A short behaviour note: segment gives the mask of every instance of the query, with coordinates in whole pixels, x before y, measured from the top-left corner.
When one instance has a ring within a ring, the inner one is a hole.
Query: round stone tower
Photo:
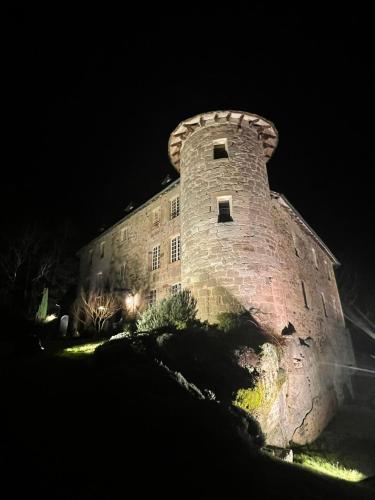
[[[199,318],[214,322],[219,313],[255,307],[264,315],[261,319],[267,323],[274,324],[275,314],[275,303],[272,283],[277,273],[275,232],[271,209],[271,199],[266,164],[277,144],[277,131],[272,123],[256,115],[239,111],[219,111],[201,114],[181,122],[171,135],[169,142],[169,153],[172,163],[181,175],[181,278],[182,286],[191,290],[198,302]]]

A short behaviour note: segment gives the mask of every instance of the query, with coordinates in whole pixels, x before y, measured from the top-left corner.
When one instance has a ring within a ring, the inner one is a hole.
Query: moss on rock
[[[279,369],[276,379],[272,385],[266,384],[264,380],[260,379],[256,386],[252,388],[241,388],[236,393],[233,402],[234,405],[239,407],[250,413],[266,415],[268,414],[279,395],[286,380],[286,374],[283,369]]]
[[[249,412],[252,412],[262,406],[264,402],[264,388],[262,384],[258,384],[255,388],[243,389],[239,389],[236,394],[233,404]]]

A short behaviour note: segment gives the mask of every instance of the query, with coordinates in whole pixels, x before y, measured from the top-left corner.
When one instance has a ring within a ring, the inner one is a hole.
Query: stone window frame
[[[158,206],[152,210],[152,226],[155,227],[159,227],[161,223],[161,209],[160,205]]]
[[[223,138],[219,139],[213,140],[213,151],[212,149],[213,160],[228,159],[229,159],[228,140],[227,138]],[[220,148],[217,146],[221,146]],[[223,152],[225,153],[223,156]]]
[[[216,196],[217,212],[218,216],[218,223],[222,224],[223,223],[229,223],[234,221],[233,218],[234,217],[233,210],[233,200],[232,195],[218,195],[220,196]],[[224,202],[222,201],[229,201],[229,209],[230,211],[229,215],[231,219],[232,220],[225,221],[221,221],[219,220],[220,216],[220,202]]]
[[[309,298],[307,292],[307,290],[305,282],[302,279],[300,282],[302,291],[303,301],[304,299],[304,304],[306,309],[310,309],[310,305]]]
[[[99,252],[100,258],[104,258],[105,252],[105,243],[107,242],[103,241],[101,242],[100,243]]]
[[[180,195],[175,195],[175,196],[169,199],[169,208],[170,220],[171,220],[179,216],[180,214]]]
[[[160,268],[160,244],[158,244],[153,246],[151,254],[151,270],[154,271]]]
[[[312,247],[311,250],[312,250],[313,260],[314,265],[316,269],[319,269],[317,254],[315,248]]]
[[[126,262],[124,262],[120,264],[119,276],[122,284],[125,280],[127,266]]]
[[[292,232],[292,236],[294,248],[295,255],[300,258],[301,256],[300,248],[299,248],[297,236],[295,232],[293,230]]]
[[[332,270],[331,263],[326,260],[324,260],[325,270],[326,268],[326,273],[328,281],[331,281],[332,279]]]
[[[327,305],[325,297],[324,292],[320,292],[320,295],[323,308],[324,314],[325,317],[328,318],[328,312]]]
[[[181,238],[180,234],[176,234],[170,238],[170,263],[172,263],[177,262],[181,260]]]
[[[182,288],[181,283],[175,283],[170,286],[170,291],[171,295],[174,295],[182,290]]]
[[[129,238],[129,230],[128,226],[124,227],[123,227],[120,232],[120,241],[121,243],[128,240]]]
[[[157,300],[157,290],[155,289],[150,289],[148,295],[148,306],[151,307],[155,305]]]

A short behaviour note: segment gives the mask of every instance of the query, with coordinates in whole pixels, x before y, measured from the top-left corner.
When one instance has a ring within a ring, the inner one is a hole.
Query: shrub
[[[278,335],[276,335],[271,327],[265,324],[258,323],[253,314],[258,311],[254,308],[248,310],[244,309],[238,312],[224,312],[217,315],[217,328],[226,333],[246,334],[246,332],[251,332],[253,342],[252,346],[256,348],[261,346],[263,343],[267,342],[279,347],[285,344],[285,339]]]
[[[182,291],[162,300],[145,310],[137,322],[137,328],[139,332],[153,331],[165,328],[171,328],[179,330],[186,329],[194,323],[197,313],[196,304],[196,300],[191,294],[190,290],[182,290]]]
[[[218,325],[218,329],[227,332],[233,331],[240,330],[247,327],[251,324],[255,324],[250,312],[245,310],[240,312],[226,312],[220,313],[217,317]]]

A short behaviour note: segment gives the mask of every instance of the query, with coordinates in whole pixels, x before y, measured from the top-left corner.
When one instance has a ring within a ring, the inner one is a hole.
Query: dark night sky
[[[181,120],[200,112],[221,109],[236,109],[257,113],[273,121],[279,132],[280,144],[269,164],[269,176],[272,189],[284,193],[342,262],[357,269],[365,285],[375,278],[373,255],[373,168],[374,62],[371,32],[367,38],[366,15],[344,14],[328,20],[317,16],[306,18],[293,12],[271,15],[259,8],[242,18],[230,19],[165,17],[147,24],[143,17],[126,17],[115,12],[46,12],[13,10],[9,16],[7,44],[3,47],[3,95],[5,134],[3,154],[1,208],[3,228],[18,225],[25,220],[37,220],[47,228],[60,227],[70,220],[73,251],[96,235],[101,224],[109,225],[124,216],[124,209],[131,199],[139,204],[161,189],[160,182],[168,172],[177,177],[168,161],[167,144],[170,133]]]

